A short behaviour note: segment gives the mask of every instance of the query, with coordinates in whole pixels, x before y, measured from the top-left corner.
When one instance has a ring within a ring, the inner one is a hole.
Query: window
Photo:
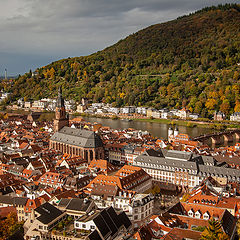
[[[95,229],[95,226],[91,225],[90,228],[91,229]]]
[[[82,224],[82,228],[86,228],[86,224]]]
[[[135,215],[134,218],[134,220],[137,220],[138,219],[138,215]]]
[[[39,225],[39,229],[43,229],[43,226]]]

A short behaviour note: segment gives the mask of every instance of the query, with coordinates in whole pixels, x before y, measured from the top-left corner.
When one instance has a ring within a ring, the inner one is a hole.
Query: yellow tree
[[[53,67],[49,70],[49,72],[48,73],[50,78],[53,79],[55,74],[55,71]]]
[[[235,112],[240,112],[240,102],[238,101],[236,101],[234,109]]]
[[[215,108],[217,104],[217,103],[216,99],[214,99],[210,98],[212,99],[207,99],[206,103],[205,104],[206,107],[210,110],[216,109]]]
[[[208,225],[202,233],[201,235],[201,239],[204,240],[229,240],[229,236],[224,232],[223,233],[222,227],[219,221],[212,219],[213,220],[209,220]]]

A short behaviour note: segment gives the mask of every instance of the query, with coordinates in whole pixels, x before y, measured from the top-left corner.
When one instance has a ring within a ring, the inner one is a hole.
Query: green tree
[[[219,221],[212,219],[213,220],[209,220],[208,225],[209,226],[202,232],[201,237],[202,240],[229,240],[229,238],[227,234],[223,232],[222,227]]]

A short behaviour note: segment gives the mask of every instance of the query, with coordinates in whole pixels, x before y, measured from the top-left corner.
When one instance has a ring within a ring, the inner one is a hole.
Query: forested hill
[[[185,105],[192,112],[199,113],[204,117],[211,115],[216,110],[220,110],[229,115],[234,111],[240,111],[240,5],[228,5],[202,9],[196,13],[181,17],[175,20],[151,26],[127,37],[114,45],[89,56],[64,59],[57,61],[37,70],[37,74],[32,77],[31,72],[19,77],[12,88],[13,95],[16,99],[21,97],[36,99],[56,96],[58,85],[63,85],[63,94],[66,98],[80,100],[83,96],[95,102],[111,103],[116,106],[130,105],[143,106],[151,106],[157,108],[180,108]]]

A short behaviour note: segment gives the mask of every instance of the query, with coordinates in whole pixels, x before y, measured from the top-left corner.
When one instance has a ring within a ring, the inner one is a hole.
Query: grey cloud
[[[42,61],[46,59],[45,64],[48,64],[49,59],[54,59],[60,57],[87,55],[104,48],[114,43],[130,34],[150,25],[170,20],[180,16],[202,8],[202,7],[235,1],[215,0],[137,0],[7,0],[0,0],[3,14],[0,17],[0,29],[1,33],[0,44],[0,52],[5,52],[8,57],[8,64],[13,72],[19,71],[13,56],[23,57],[22,63],[26,63],[23,73],[28,66],[36,66],[34,62],[38,63],[36,55]],[[4,65],[3,55],[0,55],[0,62]],[[10,59],[13,60],[11,65]]]

